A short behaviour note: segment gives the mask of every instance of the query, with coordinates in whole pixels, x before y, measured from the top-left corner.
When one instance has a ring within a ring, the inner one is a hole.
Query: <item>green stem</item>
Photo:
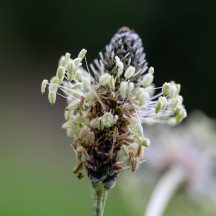
[[[102,200],[102,207],[101,216],[103,216],[105,207],[106,201],[108,194],[108,192],[105,188],[104,190]]]
[[[93,210],[93,216],[103,216],[104,212],[105,205],[107,196],[108,195],[108,191],[101,185],[100,187],[96,188],[95,189],[94,201]]]
[[[170,200],[179,187],[183,184],[186,179],[187,175],[187,174],[184,168],[179,166],[173,166],[162,176],[155,188],[148,204],[145,214],[145,216],[162,216]]]

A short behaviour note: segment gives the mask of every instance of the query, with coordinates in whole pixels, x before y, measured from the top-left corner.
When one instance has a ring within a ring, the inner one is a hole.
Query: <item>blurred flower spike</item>
[[[103,52],[99,52],[99,58],[95,60],[90,66],[90,72],[87,65],[87,71],[82,67],[82,63],[85,58],[87,51],[83,48],[76,58],[72,59],[71,54],[67,53],[60,58],[56,75],[49,80],[43,80],[41,87],[41,91],[43,94],[48,86],[48,99],[51,104],[56,103],[56,96],[59,95],[67,99],[67,105],[65,111],[65,122],[62,127],[67,130],[67,135],[74,138],[72,146],[79,161],[73,172],[80,178],[84,177],[83,176],[82,168],[86,168],[89,179],[94,187],[103,184],[103,188],[110,189],[115,185],[117,175],[125,168],[129,168],[134,172],[142,161],[144,153],[144,148],[149,146],[150,140],[145,137],[142,125],[144,123],[151,124],[156,123],[174,125],[180,123],[186,116],[186,112],[184,106],[182,105],[183,99],[180,95],[180,85],[174,82],[164,83],[162,87],[156,88],[153,83],[154,75],[154,67],[149,67],[148,69],[141,38],[134,31],[124,26],[115,34]]]
[[[200,112],[193,112],[185,123],[178,127],[171,130],[164,127],[149,129],[147,133],[153,137],[152,141],[154,144],[148,152],[147,157],[148,164],[151,166],[150,172],[156,174],[155,177],[159,177],[159,181],[153,193],[146,212],[146,216],[154,215],[157,216],[162,214],[173,195],[180,187],[184,187],[192,201],[197,201],[205,209],[206,215],[212,215],[212,207],[214,207],[213,211],[215,216],[215,205],[216,199],[215,195],[216,185],[215,181],[216,161],[216,137],[215,133],[216,125],[216,121],[209,118]],[[159,202],[160,197],[163,197],[163,202]]]

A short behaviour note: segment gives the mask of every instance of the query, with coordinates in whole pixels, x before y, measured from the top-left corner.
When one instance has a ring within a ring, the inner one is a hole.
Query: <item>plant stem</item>
[[[102,184],[100,187],[96,188],[95,189],[94,201],[93,210],[93,216],[103,216],[106,200],[108,193],[108,192],[103,186]]]
[[[153,192],[147,207],[145,214],[145,216],[162,216],[165,209],[173,195],[186,179],[186,172],[184,168],[179,166],[173,166],[162,176],[155,188]]]
[[[102,216],[103,216],[105,207],[106,201],[108,194],[108,190],[104,189],[104,193],[102,203],[102,208],[103,212],[102,210]]]

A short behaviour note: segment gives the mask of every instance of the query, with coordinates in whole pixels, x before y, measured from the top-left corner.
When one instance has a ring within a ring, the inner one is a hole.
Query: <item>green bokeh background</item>
[[[60,128],[63,121],[64,101],[59,97],[54,107],[48,104],[47,97],[40,94],[40,84],[42,79],[51,77],[55,72],[59,57],[67,51],[75,57],[82,47],[88,50],[87,58],[90,63],[109,41],[120,26],[128,26],[136,30],[143,40],[148,62],[155,67],[155,83],[160,86],[164,81],[174,80],[182,84],[182,93],[187,110],[200,109],[206,112],[209,116],[216,117],[214,106],[215,91],[216,37],[216,1],[205,0],[144,0],[74,1],[53,1],[43,0],[33,1],[22,0],[18,1],[1,1],[0,14],[0,70],[1,74],[0,83],[0,120],[0,216],[29,216],[90,215],[93,192],[87,180],[79,181],[72,173],[72,169],[75,164],[74,154],[69,145],[72,141],[66,137],[65,132]],[[106,208],[105,215],[123,215],[127,216],[136,215],[142,215],[143,209],[138,214],[131,207],[127,205],[119,187],[122,182],[123,174],[119,179],[116,187],[110,194]],[[186,198],[178,198],[172,202],[166,215],[176,215],[183,207],[192,209]],[[203,215],[197,207],[193,207],[191,213],[185,215]],[[150,189],[143,190],[143,201],[148,197]],[[132,201],[134,197],[127,197]],[[124,187],[132,187],[130,184]]]

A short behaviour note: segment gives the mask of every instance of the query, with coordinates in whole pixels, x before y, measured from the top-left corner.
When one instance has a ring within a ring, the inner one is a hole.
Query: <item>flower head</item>
[[[158,175],[162,175],[173,166],[178,166],[183,167],[186,173],[184,184],[190,196],[196,199],[202,198],[204,196],[208,196],[209,192],[215,177],[214,173],[216,158],[216,149],[214,145],[216,140],[216,137],[214,132],[215,128],[215,123],[209,119],[202,113],[193,113],[186,123],[177,128],[170,130],[167,128],[160,128],[160,130],[154,127],[154,131],[149,128],[147,133],[153,136],[152,142],[154,142],[154,146],[148,151],[147,158],[149,164],[156,171]],[[157,137],[153,135],[157,133]]]
[[[55,104],[57,94],[67,99],[67,105],[65,111],[65,122],[63,126],[67,131],[68,136],[73,137],[74,140],[72,145],[78,159],[79,163],[74,172],[79,178],[83,177],[82,168],[85,167],[93,186],[103,183],[106,188],[111,188],[115,183],[116,177],[120,171],[129,166],[133,172],[137,169],[143,156],[144,148],[150,145],[150,140],[145,137],[141,123],[155,123],[176,124],[182,121],[186,116],[186,112],[182,104],[182,98],[179,94],[180,90],[180,85],[173,82],[165,83],[161,88],[155,88],[153,83],[154,73],[154,67],[148,68],[144,53],[141,39],[135,32],[124,26],[115,34],[110,43],[106,46],[105,51],[99,54],[99,59],[97,59],[90,65],[91,71],[85,70],[82,66],[82,62],[85,57],[87,51],[83,48],[76,59],[72,59],[68,52],[60,58],[59,65],[56,74],[49,82],[45,79],[42,83],[41,90],[43,94],[47,85],[49,86],[48,91],[48,98],[50,103]],[[154,95],[155,91],[159,89],[161,91]]]

